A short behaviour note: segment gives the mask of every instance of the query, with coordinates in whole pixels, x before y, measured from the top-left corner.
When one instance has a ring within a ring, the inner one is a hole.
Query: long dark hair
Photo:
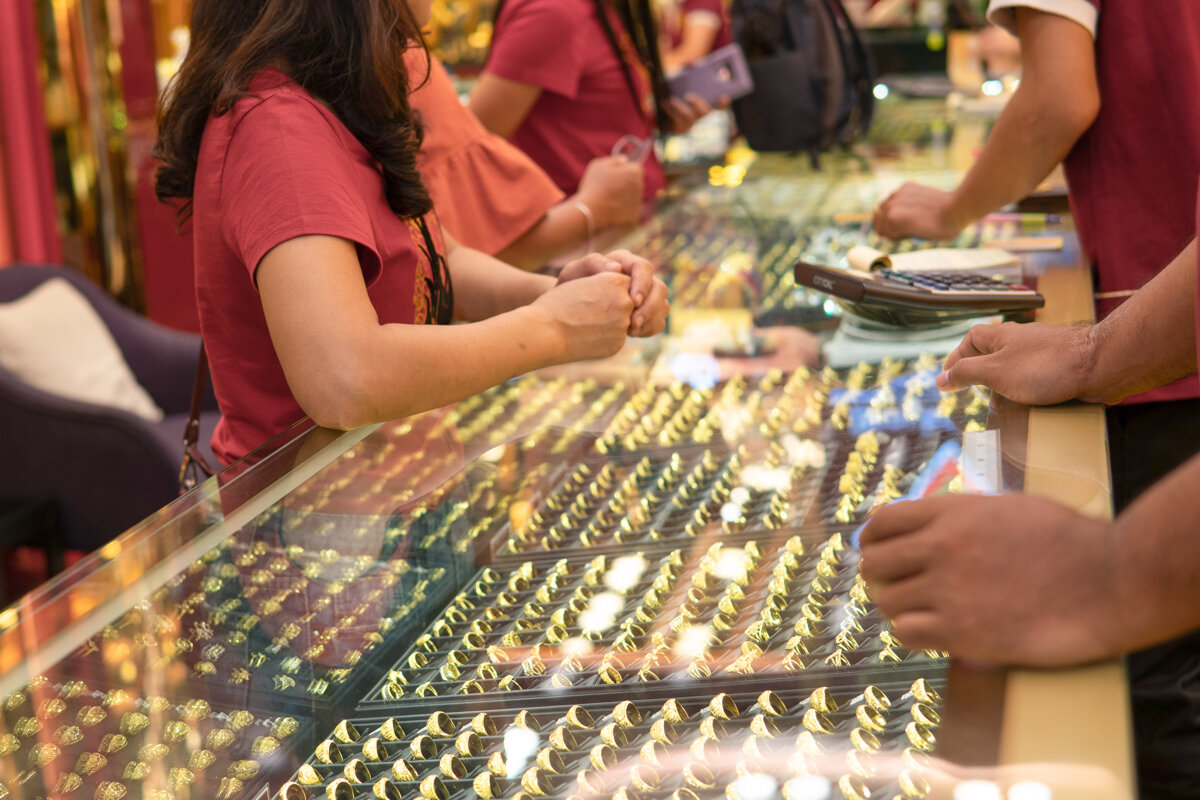
[[[410,219],[430,212],[433,203],[416,167],[423,131],[408,101],[408,72],[403,61],[406,48],[424,47],[417,22],[403,0],[194,0],[190,46],[180,70],[167,89],[158,115],[158,136],[153,154],[162,163],[155,175],[155,192],[160,201],[180,200],[179,219],[189,218],[201,138],[209,116],[227,113],[246,92],[247,83],[264,67],[278,67],[309,94],[325,103],[380,164],[388,206],[399,216]]]
[[[592,0],[594,11],[621,66],[627,86],[633,97],[636,106],[641,110],[642,102],[631,70],[605,7],[611,5],[617,12],[619,18],[633,44],[639,59],[649,72],[655,105],[656,125],[661,133],[669,132],[670,118],[666,111],[670,93],[661,63],[657,24],[649,0]],[[505,0],[497,0],[493,17],[494,23],[499,19]]]

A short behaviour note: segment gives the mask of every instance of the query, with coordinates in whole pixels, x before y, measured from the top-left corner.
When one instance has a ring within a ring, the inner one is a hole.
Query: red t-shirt
[[[1099,294],[1140,288],[1172,260],[1195,234],[1197,196],[1192,181],[1200,171],[1200,4],[1192,0],[1166,0],[1149,6],[1140,0],[1089,0],[1099,10],[1095,45],[1101,107],[1095,122],[1073,148],[1064,163],[1070,190],[1072,209],[1085,254],[1094,266]],[[1200,397],[1196,380],[1190,378],[1130,399],[1138,402]],[[1103,318],[1122,302],[1122,297],[1097,301],[1097,316]]]
[[[673,0],[668,0],[662,4],[659,20],[660,34],[671,49],[678,47],[682,41],[684,22],[687,15],[694,12],[707,12],[716,16],[721,22],[711,49],[715,50],[730,43],[732,39],[729,15],[726,9],[724,0]]]
[[[405,56],[411,85],[410,105],[421,114],[425,130],[419,160],[420,172],[446,230],[461,243],[494,256],[539,222],[553,206],[563,200],[563,194],[531,158],[503,138],[489,132],[460,101],[445,68],[431,56],[428,71],[424,52],[415,48]]]
[[[213,451],[223,463],[231,463],[305,416],[291,392],[273,346],[254,279],[257,266],[268,251],[287,240],[305,235],[339,236],[356,244],[368,293],[381,323],[426,323],[433,314],[431,294],[432,270],[418,223],[397,217],[386,202],[381,174],[373,157],[331,112],[277,70],[264,70],[250,83],[251,96],[239,100],[228,113],[210,118],[202,138],[195,181],[193,217],[197,302],[214,388],[223,415],[213,436]],[[442,249],[439,226],[431,214],[429,224],[437,249]]]
[[[542,88],[542,94],[510,140],[541,166],[564,192],[575,193],[585,168],[592,159],[610,154],[615,145],[626,133],[644,139],[655,135],[653,101],[648,75],[641,63],[631,63],[630,70],[641,100],[640,105],[631,93],[617,56],[607,38],[591,0],[507,0],[498,19],[486,71],[502,78]],[[662,169],[652,151],[645,162],[645,198],[653,198],[666,183]],[[608,11],[610,22],[619,36],[624,30],[615,12]],[[636,62],[632,52],[625,61]]]

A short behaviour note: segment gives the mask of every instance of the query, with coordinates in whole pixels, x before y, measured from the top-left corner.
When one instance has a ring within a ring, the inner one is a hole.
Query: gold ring
[[[302,764],[298,770],[297,781],[303,785],[310,786],[323,784],[324,780],[311,764]]]
[[[492,800],[501,792],[499,782],[496,776],[489,772],[481,772],[473,779],[472,784],[474,790],[477,796],[483,800]]]
[[[690,743],[689,750],[696,760],[702,763],[707,763],[712,760],[720,757],[720,748],[716,741],[710,738],[703,736],[698,736]]]
[[[443,775],[452,780],[460,780],[466,777],[467,773],[467,769],[464,763],[456,753],[447,753],[439,758],[439,769]]]
[[[429,775],[422,779],[419,785],[419,795],[427,800],[447,800],[449,794],[447,788],[441,779],[436,775]]]
[[[500,680],[497,685],[498,688],[504,691],[519,691],[522,687],[513,675],[505,675]]]
[[[905,733],[908,740],[913,747],[921,751],[932,751],[936,746],[936,738],[933,732],[926,726],[914,721],[907,723],[905,729]]]
[[[639,752],[640,758],[644,761],[657,765],[663,765],[669,759],[670,755],[669,751],[663,745],[656,741],[650,740],[643,745]]]
[[[404,738],[405,734],[404,730],[394,718],[390,718],[381,725],[380,731],[380,735],[384,740],[392,742],[400,741]]]
[[[863,778],[872,778],[876,776],[878,772],[878,768],[873,755],[857,750],[851,750],[847,755],[846,760],[853,773]]]
[[[333,741],[327,739],[318,744],[314,752],[318,761],[325,764],[331,764],[342,761],[341,753]]]
[[[372,785],[372,795],[379,800],[401,800],[403,794],[398,787],[385,777],[381,777]]]
[[[786,703],[774,692],[770,690],[766,690],[760,694],[757,700],[757,705],[763,712],[769,716],[776,717],[781,716],[786,713],[787,709]]]
[[[486,712],[479,712],[471,719],[470,728],[480,736],[494,736],[498,732],[494,722]]]
[[[736,704],[730,696],[726,693],[720,693],[711,699],[708,705],[708,709],[716,719],[725,720],[729,720],[738,716],[738,709]]]
[[[471,650],[483,649],[486,645],[486,641],[480,633],[473,631],[468,631],[462,638],[461,642],[464,648]]]
[[[451,663],[445,663],[439,669],[439,675],[443,681],[450,683],[457,681],[461,678],[461,670],[455,665]]]
[[[877,710],[865,704],[858,706],[855,712],[855,717],[858,722],[864,729],[874,732],[882,732],[886,726],[886,718]]]
[[[489,756],[487,763],[487,771],[501,778],[506,777],[508,773],[506,761],[503,753],[498,751]]]
[[[561,773],[565,766],[563,759],[558,750],[551,747],[547,747],[542,749],[536,754],[535,763],[543,770],[552,774],[557,774]]]
[[[777,724],[770,718],[763,714],[759,713],[754,716],[751,722],[750,728],[751,732],[759,736],[769,738],[773,738],[779,734],[779,729]]]
[[[280,800],[308,800],[308,793],[306,789],[298,783],[293,781],[289,781],[282,786],[279,793]]]
[[[355,758],[347,762],[343,769],[343,773],[347,780],[352,783],[361,784],[371,783],[372,777],[369,769],[361,759]]]
[[[630,774],[630,778],[634,788],[640,792],[652,792],[657,789],[661,782],[660,776],[650,766],[643,764],[638,764],[633,767]]]
[[[552,746],[559,750],[569,751],[575,748],[577,742],[574,736],[565,725],[559,725],[550,733],[549,740]]]
[[[904,797],[909,798],[924,798],[928,796],[932,788],[929,781],[921,774],[905,770],[900,773],[898,777],[898,783]]]
[[[443,711],[435,711],[429,717],[427,721],[426,728],[432,736],[439,738],[447,738],[453,735],[456,728],[455,724],[449,716]]]
[[[828,734],[833,732],[834,726],[831,720],[825,714],[820,712],[815,708],[809,708],[804,714],[802,718],[802,724],[805,729],[814,733]]]
[[[907,766],[913,769],[920,771],[928,769],[932,762],[932,758],[928,753],[920,751],[912,747],[906,747],[902,753],[902,759]]]
[[[404,782],[414,782],[418,780],[420,776],[415,769],[402,758],[399,758],[393,763],[391,771],[394,778],[399,781]]]
[[[606,684],[616,684],[622,682],[622,677],[619,671],[615,667],[610,664],[603,664],[598,671],[599,676],[602,682]]]
[[[547,671],[547,666],[541,658],[535,655],[532,655],[522,662],[522,669],[525,675],[533,677],[544,675]]]
[[[470,757],[478,755],[483,751],[483,743],[478,734],[472,730],[468,730],[461,733],[457,738],[455,743],[455,747],[458,753],[465,757]]]
[[[602,727],[600,731],[600,737],[603,742],[615,748],[619,749],[627,745],[628,738],[624,730],[614,722],[610,722]]]
[[[514,718],[513,724],[518,727],[527,729],[536,732],[540,731],[541,725],[533,715],[527,710],[520,710]]]
[[[486,691],[482,684],[477,680],[472,679],[463,683],[458,691],[463,694],[482,694]]]
[[[941,701],[940,694],[931,686],[925,678],[918,678],[911,684],[910,692],[913,698],[920,702],[933,706],[940,705]]]
[[[707,717],[701,721],[699,728],[701,736],[715,741],[719,741],[726,736],[726,728],[723,721],[714,717]]]
[[[866,753],[875,754],[879,752],[882,746],[880,740],[872,732],[856,726],[850,733],[850,741],[855,750]]]
[[[936,710],[930,706],[924,703],[918,702],[913,705],[911,709],[911,716],[917,722],[932,728],[937,727],[940,723],[940,716]]]
[[[526,770],[522,777],[520,782],[522,787],[532,795],[537,796],[543,796],[549,792],[552,788],[551,784],[542,774],[538,767],[534,766]]]
[[[839,780],[837,785],[846,800],[867,800],[870,796],[870,792],[869,788],[862,779],[857,776],[847,774],[842,776]]]
[[[881,712],[888,710],[891,706],[891,702],[884,691],[873,685],[869,685],[864,689],[863,696],[864,702],[869,706]]]
[[[363,744],[362,753],[365,759],[372,762],[382,762],[387,760],[389,755],[380,738],[378,737],[371,737]]]
[[[836,712],[839,708],[838,704],[827,687],[822,687],[816,688],[809,696],[808,703],[811,708],[823,714],[828,714]]]
[[[436,744],[430,736],[426,734],[421,734],[412,739],[410,746],[410,752],[414,758],[424,760],[430,759],[436,756],[438,748]]]
[[[634,727],[640,723],[642,719],[641,714],[633,703],[626,699],[613,708],[613,717],[620,726],[627,728]]]
[[[590,729],[594,724],[594,720],[591,714],[584,707],[577,705],[573,705],[567,711],[565,717],[567,723],[576,728],[585,729]]]
[[[672,698],[665,701],[661,709],[661,716],[667,722],[673,724],[679,724],[688,720],[690,716],[676,698]]]
[[[700,789],[712,789],[715,785],[715,777],[710,769],[704,764],[693,761],[685,765],[682,772],[684,779],[689,786]]]
[[[651,739],[664,745],[669,746],[673,745],[677,738],[677,734],[673,725],[665,719],[660,719],[652,723],[650,730]]]
[[[616,766],[618,759],[616,751],[608,745],[603,743],[596,745],[589,750],[589,761],[595,769],[602,772]]]
[[[330,800],[353,800],[355,793],[349,781],[344,778],[338,778],[326,786],[326,797]]]
[[[557,624],[553,624],[547,629],[545,637],[548,642],[555,643],[560,643],[569,638],[569,633],[565,627]]]

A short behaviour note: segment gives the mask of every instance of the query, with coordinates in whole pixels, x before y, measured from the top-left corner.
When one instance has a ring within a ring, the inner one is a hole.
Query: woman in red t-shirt
[[[189,53],[167,93],[159,122],[157,192],[161,200],[179,200],[194,232],[198,310],[222,418],[213,438],[214,452],[227,465],[306,415],[324,427],[345,429],[443,406],[536,367],[615,352],[629,336],[661,331],[666,311],[666,287],[653,277],[653,265],[628,253],[595,255],[567,264],[558,280],[522,272],[444,237],[416,167],[422,129],[408,102],[405,51],[420,46],[420,25],[429,20],[431,0],[349,3],[339,0],[196,0]],[[473,324],[447,326],[453,318]]]
[[[563,192],[574,193],[589,161],[612,153],[625,136],[636,140],[625,149],[636,158],[645,157],[645,198],[651,199],[665,186],[665,177],[651,146],[658,132],[682,132],[712,108],[692,94],[686,100],[670,97],[660,62],[657,35],[649,0],[615,3],[610,0],[500,0],[497,7],[492,47],[485,70],[471,94],[470,108],[489,130],[510,139],[544,169]]]

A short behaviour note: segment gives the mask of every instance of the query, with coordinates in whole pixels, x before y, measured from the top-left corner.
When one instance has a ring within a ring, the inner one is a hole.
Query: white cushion
[[[162,421],[163,412],[137,381],[104,322],[87,299],[66,280],[57,277],[48,280],[25,296],[9,303],[0,303],[0,365],[24,382],[45,392],[74,400],[125,410],[152,422]]]

